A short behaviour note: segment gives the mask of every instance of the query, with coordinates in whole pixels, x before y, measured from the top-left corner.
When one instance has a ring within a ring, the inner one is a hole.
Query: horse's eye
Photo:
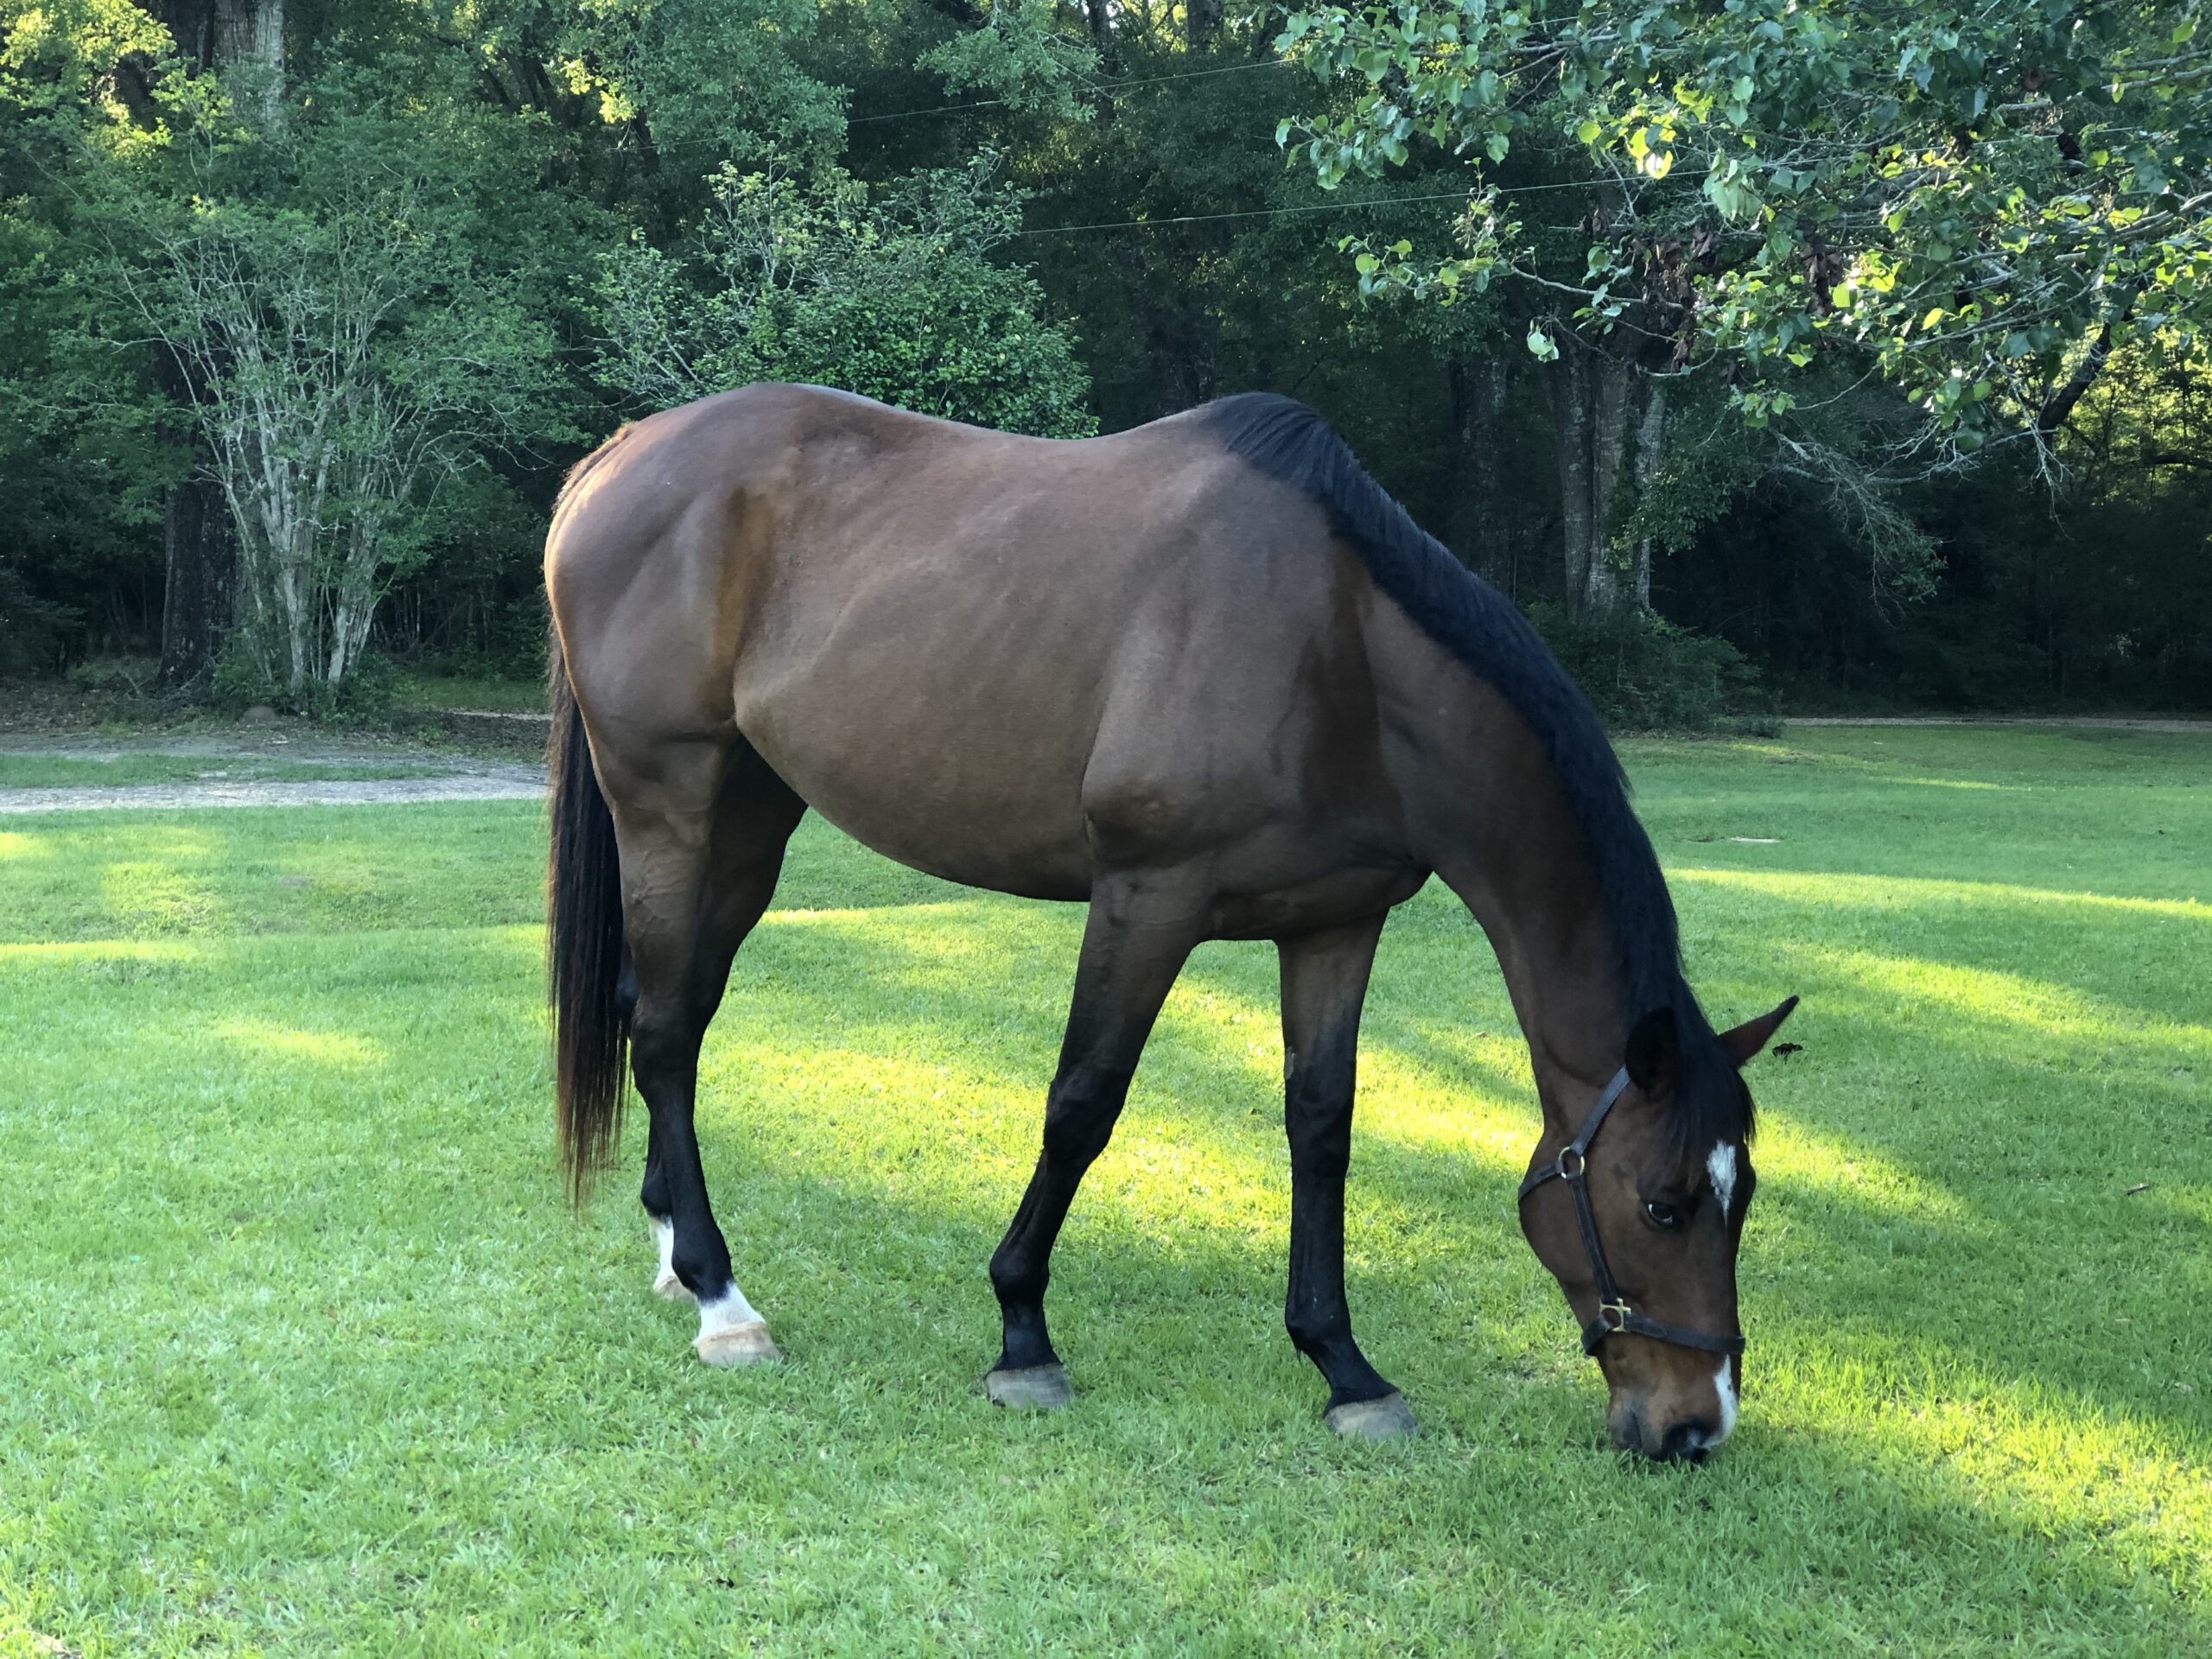
[[[1680,1224],[1681,1216],[1675,1206],[1664,1201],[1647,1201],[1643,1206],[1644,1214],[1654,1225],[1666,1230],[1674,1230]]]

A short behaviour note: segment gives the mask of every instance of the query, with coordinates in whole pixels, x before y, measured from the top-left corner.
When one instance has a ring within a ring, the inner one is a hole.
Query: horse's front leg
[[[1205,897],[1184,883],[1151,873],[1103,877],[1093,893],[1060,1060],[1047,1100],[1042,1151],[1024,1198],[989,1267],[1002,1316],[1003,1351],[983,1381],[989,1398],[1002,1406],[1048,1409],[1069,1403],[1072,1391],[1048,1334],[1043,1307],[1051,1252],[1084,1174],[1108,1143],[1153,1022],[1204,926]]]
[[[1358,1032],[1366,986],[1384,917],[1283,939],[1280,944],[1286,1062],[1286,1122],[1291,1159],[1293,1189],[1286,1325],[1294,1345],[1319,1368],[1331,1389],[1324,1420],[1335,1433],[1350,1437],[1387,1440],[1414,1433],[1418,1426],[1401,1394],[1369,1363],[1354,1338],[1344,1283],[1344,1194],[1349,1164]]]

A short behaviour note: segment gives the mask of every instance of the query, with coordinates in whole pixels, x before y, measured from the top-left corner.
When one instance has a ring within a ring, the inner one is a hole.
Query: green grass
[[[2174,1653],[2212,1651],[2212,741],[2128,734],[1827,729],[1769,742],[1630,745],[1643,810],[1675,881],[1694,975],[1717,1019],[1803,993],[1790,1056],[1758,1062],[1761,1181],[1742,1266],[1749,1351],[1743,1426],[1703,1469],[1637,1466],[1605,1445],[1600,1383],[1514,1224],[1512,1194],[1535,1126],[1524,1058],[1478,931],[1433,889],[1393,919],[1370,1004],[1350,1221],[1354,1317],[1427,1428],[1408,1446],[1338,1445],[1317,1423],[1323,1389],[1279,1329],[1287,1205],[1271,952],[1209,946],[1185,976],[1056,1258],[1054,1327],[1082,1397],[1051,1420],[1007,1417],[979,1397],[996,1325],[982,1266],[1027,1178],[1080,912],[967,893],[893,868],[810,824],[709,1045],[701,1132],[742,1281],[791,1358],[780,1370],[717,1374],[690,1357],[691,1313],[657,1301],[628,1172],[575,1224],[550,1170],[538,972],[538,814],[524,804],[11,819],[0,840],[0,1656],[47,1632],[87,1653]]]
[[[202,781],[226,783],[274,781],[357,781],[438,776],[446,769],[413,762],[327,762],[281,760],[260,756],[211,756],[148,752],[124,752],[104,757],[0,753],[0,789],[153,785]]]

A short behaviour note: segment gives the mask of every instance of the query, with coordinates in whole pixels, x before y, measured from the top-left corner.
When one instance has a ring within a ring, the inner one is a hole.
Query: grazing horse
[[[1205,939],[1270,939],[1280,951],[1292,1200],[1286,1325],[1329,1385],[1325,1419],[1338,1433],[1379,1439],[1414,1429],[1412,1413],[1356,1343],[1344,1293],[1343,1217],[1362,1004],[1384,917],[1435,874],[1470,908],[1495,949],[1529,1046],[1545,1124],[1520,1201],[1525,1236],[1561,1287],[1607,1382],[1614,1439],[1653,1458],[1699,1458],[1733,1427],[1741,1357],[1733,1268],[1751,1191],[1751,1101],[1738,1074],[1793,1004],[1716,1035],[1683,980],[1671,899],[1598,719],[1514,607],[1417,528],[1313,412],[1274,396],[1242,395],[1109,437],[1061,442],[975,429],[818,388],[763,384],[633,423],[577,467],[557,505],[545,561],[554,629],[550,957],[561,1147],[577,1193],[611,1152],[629,1060],[651,1121],[641,1198],[660,1248],[658,1289],[697,1301],[701,1358],[729,1365],[778,1357],[711,1213],[693,1122],[698,1053],[738,949],[771,901],[787,842],[808,807],[886,856],[960,884],[1090,906],[1037,1166],[989,1269],[1004,1333],[985,1391],[1002,1406],[1054,1408],[1071,1396],[1044,1317],[1050,1255],[1081,1179],[1107,1144],[1149,1031],[1189,952]]]

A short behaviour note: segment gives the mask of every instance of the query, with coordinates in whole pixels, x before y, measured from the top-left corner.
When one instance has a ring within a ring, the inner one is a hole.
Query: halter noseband
[[[1582,1328],[1582,1344],[1586,1355],[1593,1356],[1605,1338],[1618,1331],[1692,1349],[1732,1356],[1741,1355],[1745,1344],[1742,1336],[1722,1337],[1652,1319],[1630,1308],[1620,1294],[1603,1254],[1586,1185],[1586,1155],[1590,1145],[1630,1079],[1625,1065],[1611,1078],[1573,1140],[1548,1164],[1530,1173],[1519,1186],[1521,1202],[1548,1180],[1560,1179],[1573,1196],[1581,1235],[1600,1303],[1598,1315]]]

